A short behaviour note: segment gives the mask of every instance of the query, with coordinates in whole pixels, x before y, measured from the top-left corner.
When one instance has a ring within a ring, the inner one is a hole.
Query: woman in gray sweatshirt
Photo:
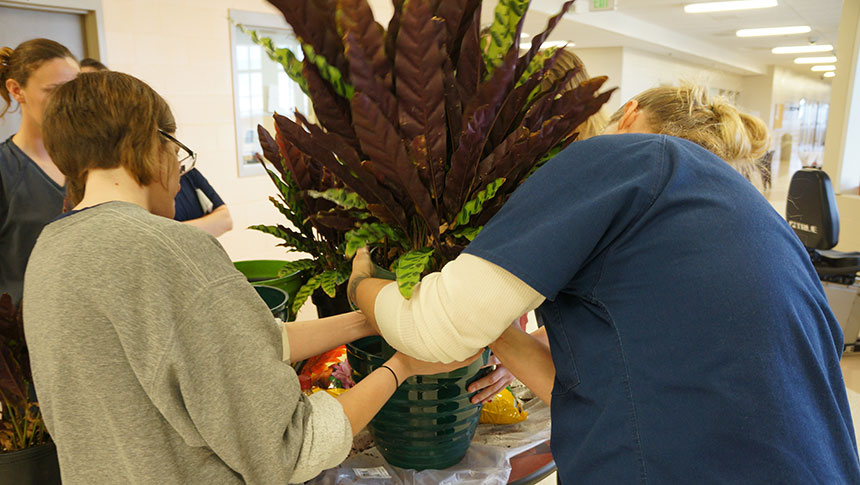
[[[180,173],[195,157],[175,136],[175,121],[165,101],[145,83],[119,72],[85,74],[55,90],[45,113],[46,148],[66,178],[74,209],[46,227],[32,252],[25,279],[25,330],[31,356],[34,379],[46,425],[57,446],[63,483],[300,483],[345,459],[355,434],[363,428],[403,380],[412,375],[446,371],[463,365],[428,364],[399,354],[337,399],[324,392],[305,397],[290,363],[374,332],[359,312],[285,326],[275,319],[212,235],[172,220]]]

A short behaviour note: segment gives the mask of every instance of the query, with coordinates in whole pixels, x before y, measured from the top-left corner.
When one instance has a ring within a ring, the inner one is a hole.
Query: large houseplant
[[[292,188],[309,209],[309,199],[330,203],[307,217],[319,224],[343,232],[343,249],[349,257],[361,246],[371,245],[376,263],[392,268],[403,296],[409,298],[421,275],[437,269],[457,256],[523,180],[548,159],[575,139],[575,129],[607,101],[611,92],[597,94],[606,78],[591,79],[573,90],[566,89],[575,70],[563,72],[554,83],[542,83],[547,72],[557,68],[555,50],[540,51],[540,46],[573,2],[563,3],[560,13],[550,19],[545,31],[533,36],[531,48],[521,54],[519,41],[528,0],[499,0],[492,26],[481,34],[481,0],[394,0],[394,13],[387,30],[375,21],[367,0],[270,0],[284,15],[302,44],[303,60],[287,49],[267,48],[310,97],[318,122],[311,122],[298,112],[293,119],[275,114],[276,136],[259,131],[266,157],[274,163],[292,167],[296,160],[318,165],[332,179],[311,191],[298,184]],[[448,467],[464,455],[477,423],[478,408],[470,404],[464,388],[478,367],[440,376],[411,378],[370,424],[379,449],[390,463],[413,468]],[[381,345],[371,339],[358,342],[349,349],[354,370],[367,373],[382,362]]]
[[[2,411],[0,418],[0,484],[60,484],[60,478],[56,450],[47,432],[33,389],[33,382],[28,353],[24,335],[22,312],[21,306],[16,307],[10,295],[4,292],[0,298],[0,407]]]

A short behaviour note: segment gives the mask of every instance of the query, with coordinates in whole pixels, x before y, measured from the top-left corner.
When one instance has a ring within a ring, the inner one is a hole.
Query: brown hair
[[[66,47],[52,40],[41,38],[37,38],[23,42],[14,49],[7,47],[0,48],[0,96],[5,102],[5,106],[0,114],[0,119],[7,113],[12,104],[12,99],[6,87],[6,79],[14,79],[22,86],[26,86],[29,76],[45,62],[58,58],[75,58]]]
[[[565,91],[574,89],[584,82],[591,78],[588,73],[582,60],[575,54],[566,48],[562,48],[557,58],[555,65],[547,72],[541,85],[541,90],[546,90],[573,69],[578,68],[579,70],[571,79]],[[576,128],[579,134],[576,140],[584,140],[601,134],[608,123],[608,118],[601,110],[590,117]]]
[[[82,68],[87,67],[95,69],[97,71],[104,71],[108,69],[104,64],[97,60],[90,58],[85,58],[80,60],[80,67]]]
[[[749,179],[755,182],[758,172],[757,163],[768,150],[770,143],[770,133],[764,122],[758,118],[740,111],[723,97],[708,98],[703,87],[690,83],[683,83],[678,87],[665,86],[647,90],[634,97],[646,116],[649,124],[655,133],[664,134],[683,138],[698,144],[720,157]],[[623,116],[624,106],[611,117],[611,122],[617,121]]]
[[[43,129],[45,146],[54,163],[67,178],[67,192],[73,206],[82,199],[88,171],[92,169],[108,169],[122,166],[132,174],[140,185],[145,186],[159,179],[159,173],[162,169],[160,152],[165,143],[158,130],[173,133],[176,129],[175,120],[165,100],[145,83],[129,75],[117,72],[105,71],[82,75],[56,89],[50,98],[44,114]]]

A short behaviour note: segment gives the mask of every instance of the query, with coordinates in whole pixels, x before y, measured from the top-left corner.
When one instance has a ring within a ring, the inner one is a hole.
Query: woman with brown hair
[[[45,112],[46,147],[67,180],[73,209],[44,228],[32,252],[25,280],[25,329],[35,383],[47,428],[57,446],[63,483],[300,483],[341,462],[350,450],[353,434],[360,431],[406,378],[416,374],[434,374],[464,366],[423,363],[399,353],[337,399],[322,391],[305,397],[289,361],[302,360],[373,332],[359,312],[313,321],[282,324],[272,314],[214,237],[192,226],[172,220],[180,175],[193,161],[190,150],[175,138],[176,125],[167,103],[146,84],[124,73],[101,72],[83,75],[55,90]]]
[[[49,96],[56,87],[76,77],[79,71],[78,63],[68,49],[55,41],[39,38],[24,42],[14,49],[6,47],[0,49],[0,98],[5,102],[0,114],[1,119],[17,102],[22,114],[21,126],[14,135],[0,144],[0,293],[9,292],[17,302],[21,297],[25,267],[31,250],[43,226],[62,212],[65,178],[53,162],[44,145],[42,127],[43,112]]]

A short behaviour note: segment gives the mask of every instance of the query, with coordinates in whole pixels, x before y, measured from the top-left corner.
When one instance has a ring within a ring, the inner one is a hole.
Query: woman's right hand
[[[495,369],[487,375],[473,382],[468,388],[468,392],[477,392],[470,401],[474,404],[484,404],[491,401],[496,395],[513,382],[515,378],[511,372],[493,355],[490,359],[486,367],[496,365]]]

